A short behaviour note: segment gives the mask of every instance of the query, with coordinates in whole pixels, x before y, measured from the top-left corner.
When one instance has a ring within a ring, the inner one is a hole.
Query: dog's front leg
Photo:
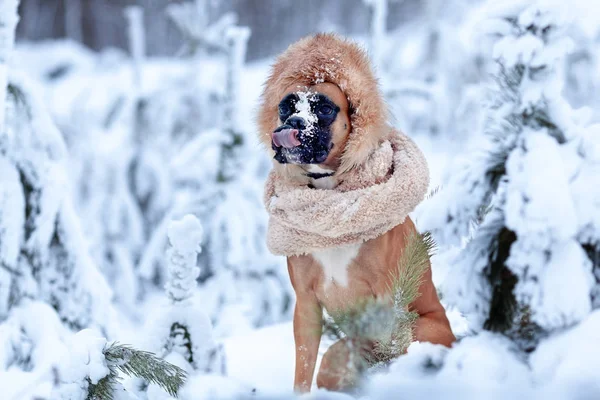
[[[293,322],[294,328],[294,336],[296,351],[294,390],[298,392],[308,392],[311,388],[316,362],[322,331],[322,309],[314,293],[301,290],[296,290],[296,303]]]

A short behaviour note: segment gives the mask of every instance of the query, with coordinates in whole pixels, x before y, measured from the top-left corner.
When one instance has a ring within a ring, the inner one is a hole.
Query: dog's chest
[[[321,189],[334,189],[337,185],[337,179],[331,175],[327,177],[323,177],[318,179],[311,179],[311,183],[314,188]],[[323,168],[317,165],[308,165],[308,171],[312,173],[322,173],[327,174],[333,172],[331,169]]]
[[[332,283],[335,282],[340,285],[346,287],[348,286],[348,269],[352,262],[358,255],[360,250],[361,244],[356,244],[345,246],[322,250],[312,253],[312,255],[316,261],[320,264],[323,271],[324,279],[324,290]]]

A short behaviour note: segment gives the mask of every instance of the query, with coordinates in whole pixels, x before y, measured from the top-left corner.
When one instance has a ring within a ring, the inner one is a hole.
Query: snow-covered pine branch
[[[187,376],[186,372],[180,368],[167,362],[151,353],[135,349],[130,346],[119,344],[115,342],[110,343],[97,332],[87,329],[79,332],[73,336],[69,347],[63,356],[63,360],[57,369],[57,383],[52,395],[53,399],[71,400],[76,399],[97,400],[130,399],[137,398],[125,391],[120,380],[120,374],[141,379],[145,382],[155,384],[170,395],[176,397]]]
[[[203,373],[213,371],[216,363],[220,362],[221,352],[214,342],[211,322],[205,311],[205,306],[198,295],[196,283],[200,270],[197,264],[197,257],[201,250],[200,246],[203,236],[202,226],[195,216],[188,214],[180,220],[171,221],[168,227],[168,236],[171,247],[167,250],[168,268],[168,281],[165,288],[169,301],[150,322],[149,330],[152,342],[147,345],[152,351],[158,354],[164,359],[180,366],[190,373],[198,372]],[[152,385],[148,388],[149,398],[153,398],[155,390]]]
[[[201,250],[200,244],[203,237],[203,230],[199,220],[195,216],[188,214],[178,221],[173,221],[169,224],[168,231],[168,236],[171,246],[167,251],[168,280],[165,288],[168,296],[173,302],[180,302],[188,299],[193,296],[197,286],[196,280],[200,273],[200,269],[197,265],[197,257]]]

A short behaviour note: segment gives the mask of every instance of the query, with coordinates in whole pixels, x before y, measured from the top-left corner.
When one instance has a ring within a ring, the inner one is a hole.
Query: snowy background
[[[262,186],[272,163],[258,143],[255,121],[257,103],[269,66],[276,54],[305,34],[332,30],[352,37],[368,49],[394,117],[392,123],[417,141],[427,158],[432,172],[431,195],[413,214],[419,229],[432,232],[440,248],[433,260],[434,279],[459,341],[452,349],[417,343],[387,370],[370,375],[355,397],[368,398],[600,398],[600,124],[600,1],[554,1],[407,0],[231,1],[21,0],[14,48],[15,0],[0,0],[0,82],[5,103],[0,114],[0,387],[5,399],[86,399],[91,388],[113,371],[105,350],[113,340],[151,353],[186,370],[189,377],[178,398],[292,398],[294,354],[291,320],[294,302],[284,258],[269,255],[265,243],[266,215],[262,203]],[[115,399],[171,399],[158,385],[121,373]],[[352,396],[315,391],[312,398],[341,399]]]

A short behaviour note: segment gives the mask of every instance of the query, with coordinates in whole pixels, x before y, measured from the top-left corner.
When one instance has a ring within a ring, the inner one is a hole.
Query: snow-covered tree
[[[5,317],[8,310],[8,304],[10,292],[8,288],[11,284],[12,279],[10,266],[16,266],[19,250],[19,243],[20,239],[18,235],[11,237],[10,234],[16,234],[22,226],[24,218],[21,213],[11,213],[12,217],[9,219],[7,210],[13,207],[18,207],[24,203],[23,196],[19,183],[18,171],[15,167],[6,157],[4,146],[0,141],[0,168],[2,184],[0,188],[0,261],[2,268],[0,272],[0,318]],[[0,29],[0,138],[5,138],[6,120],[6,103],[8,79],[8,63],[13,50],[15,30],[18,22],[17,10],[19,1],[6,1],[1,4]]]
[[[81,227],[89,243],[89,251],[93,260],[114,290],[115,305],[133,315],[136,311],[136,303],[139,293],[135,268],[139,260],[141,251],[146,239],[142,213],[132,192],[130,180],[130,169],[135,145],[130,127],[133,92],[137,93],[124,63],[108,64],[102,55],[98,55],[71,43],[54,43],[43,50],[49,56],[41,56],[54,62],[49,62],[34,75],[40,84],[49,111],[67,145],[69,155],[65,160],[69,175],[68,184],[76,212],[86,223]],[[18,67],[33,72],[23,67],[33,63],[24,60]]]
[[[93,326],[106,331],[109,325],[111,291],[91,259],[79,220],[74,211],[67,184],[66,149],[60,134],[41,105],[33,89],[23,78],[11,77],[9,88],[6,128],[0,136],[0,164],[1,168],[0,203],[0,257],[2,264],[0,325],[4,325],[6,335],[0,340],[12,343],[13,350],[5,361],[3,368],[14,366],[31,369],[32,352],[45,351],[37,347],[48,345],[45,341],[37,343],[34,338],[39,336],[27,327],[26,319],[19,310],[29,307],[31,303],[41,302],[49,305],[65,327],[75,330]],[[39,321],[50,321],[49,308],[45,307]]]
[[[493,18],[488,26],[497,38],[493,53],[498,65],[496,90],[491,94],[485,132],[485,144],[464,163],[454,170],[447,185],[434,199],[442,207],[423,216],[422,227],[433,230],[439,242],[459,244],[461,239],[470,235],[468,242],[453,264],[443,291],[445,300],[455,304],[466,313],[472,328],[501,332],[513,340],[522,350],[531,351],[544,336],[581,322],[598,304],[600,230],[600,189],[595,182],[600,171],[600,126],[587,126],[582,117],[590,113],[573,111],[561,94],[564,82],[560,67],[572,44],[565,34],[569,12],[556,1],[520,1],[500,4],[491,1],[489,13]]]
[[[198,262],[198,255],[201,251],[200,245],[203,235],[203,230],[199,220],[194,216],[189,214],[177,221],[170,221],[168,229],[168,235],[170,246],[167,252],[168,279],[165,288],[169,302],[152,321],[150,330],[154,336],[152,350],[157,352],[161,357],[183,366],[189,371],[210,372],[217,356],[217,348],[214,342],[211,323],[198,293],[196,281],[200,273]]]
[[[600,85],[600,60],[599,56],[600,42],[600,16],[595,12],[589,12],[586,7],[576,8],[578,24],[571,24],[569,33],[574,43],[574,50],[567,56],[564,68],[566,77],[565,96],[574,107],[586,106],[590,107],[595,122],[600,121],[599,104],[599,99],[596,94]]]
[[[2,86],[0,106],[3,111],[0,126],[0,344],[0,367],[3,371],[12,370],[28,371],[41,377],[57,364],[58,357],[71,330],[94,327],[106,332],[110,330],[111,291],[89,256],[87,245],[70,197],[66,160],[66,147],[61,135],[40,102],[40,97],[30,82],[15,73],[6,78],[6,65],[2,65]],[[16,1],[3,1],[0,16],[2,62],[8,60],[16,23]]]
[[[208,113],[214,118],[213,126],[181,118],[181,124],[171,126],[182,133],[194,132],[185,139],[175,131],[167,135],[185,144],[176,148],[170,159],[174,196],[161,221],[157,224],[140,264],[140,271],[148,279],[160,284],[164,281],[162,254],[169,220],[190,213],[199,217],[204,227],[204,250],[200,257],[202,268],[200,277],[202,296],[217,333],[227,335],[233,332],[278,320],[289,311],[289,287],[283,266],[267,252],[264,237],[267,219],[261,207],[262,183],[266,171],[261,152],[247,139],[253,136],[246,122],[240,120],[242,86],[241,81],[249,30],[235,25],[236,17],[228,14],[211,25],[206,15],[207,5],[201,0],[194,3],[172,4],[168,9],[168,14],[182,31],[189,42],[186,48],[191,73],[190,80],[194,81],[216,62],[222,74],[215,74],[212,80],[221,89],[214,91],[208,108],[201,106],[203,99],[195,103],[193,109]],[[150,100],[147,104],[149,109],[157,102]],[[157,147],[162,155],[167,146]],[[147,123],[151,130],[158,124]],[[189,89],[190,85],[184,82],[183,87]],[[152,111],[150,117],[160,114]]]

